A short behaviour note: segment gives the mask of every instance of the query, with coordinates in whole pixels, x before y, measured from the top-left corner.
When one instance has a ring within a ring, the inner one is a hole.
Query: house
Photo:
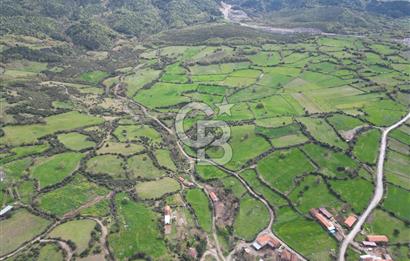
[[[184,183],[185,179],[181,176],[179,176],[178,179],[181,183]]]
[[[266,246],[268,246],[273,249],[277,248],[281,245],[279,241],[274,238],[271,235],[265,234],[263,235],[258,236],[254,243],[251,245],[257,250],[259,250],[265,247]]]
[[[213,202],[218,202],[219,200],[215,192],[214,193],[213,191],[209,193],[210,197]]]
[[[350,215],[344,222],[344,223],[349,229],[353,227],[353,226],[356,222],[357,221],[357,217],[354,215]]]
[[[378,245],[374,242],[366,241],[362,241],[362,245],[365,247],[375,247]]]
[[[285,261],[298,261],[298,257],[293,253],[286,249],[285,249],[281,252],[280,256],[280,260]]]
[[[171,214],[172,210],[171,209],[168,205],[164,207],[164,224],[167,225],[171,224]]]
[[[9,212],[13,207],[14,206],[8,205],[1,210],[0,211],[0,216],[2,216]]]
[[[327,219],[331,219],[333,216],[326,208],[320,207],[322,208],[319,208],[320,213],[326,217]]]
[[[382,261],[382,258],[376,256],[370,255],[363,255],[361,256],[360,257],[360,261]]]
[[[366,239],[368,240],[366,241],[375,242],[376,244],[378,243],[382,244],[383,243],[388,243],[389,241],[388,237],[384,235],[368,235]]]
[[[319,223],[327,229],[330,233],[334,234],[336,231],[336,229],[332,222],[331,222],[316,209],[312,209],[311,208],[310,213],[315,219],[319,221]]]

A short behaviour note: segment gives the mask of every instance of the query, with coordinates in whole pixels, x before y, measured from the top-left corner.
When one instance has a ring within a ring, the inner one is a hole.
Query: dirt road
[[[387,141],[387,137],[389,132],[393,130],[410,119],[410,112],[402,119],[396,123],[387,128],[383,129],[382,137],[380,145],[378,161],[377,165],[376,178],[376,186],[374,194],[372,199],[364,213],[361,215],[353,229],[351,231],[345,238],[341,245],[338,261],[345,261],[345,254],[348,247],[357,235],[361,230],[362,226],[372,211],[376,208],[383,196],[384,191],[383,182],[383,169],[386,151]]]

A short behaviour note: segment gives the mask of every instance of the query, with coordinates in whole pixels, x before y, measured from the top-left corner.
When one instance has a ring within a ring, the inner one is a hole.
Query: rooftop
[[[321,207],[320,209],[319,207],[319,210],[321,213],[322,214],[327,218],[329,219],[333,217],[333,215],[325,208]]]
[[[383,235],[368,235],[367,237],[367,241],[374,242],[379,242],[383,243],[386,242],[386,244],[389,240],[387,236]]]
[[[276,248],[280,246],[280,242],[271,236],[267,234],[263,234],[265,235],[258,236],[253,245],[256,250],[258,250],[266,246],[267,245],[271,247],[272,248]]]
[[[345,225],[350,228],[356,223],[357,219],[358,218],[354,215],[350,215],[344,222]]]

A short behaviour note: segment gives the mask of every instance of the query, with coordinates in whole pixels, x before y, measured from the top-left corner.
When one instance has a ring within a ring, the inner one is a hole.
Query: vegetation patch
[[[50,221],[34,215],[24,209],[22,209],[12,212],[11,217],[10,217],[1,221],[0,222],[1,231],[2,235],[9,235],[7,236],[0,236],[0,243],[1,247],[0,250],[0,255],[4,255],[14,250],[18,247],[23,243],[30,240],[44,231],[50,223]]]
[[[113,155],[100,155],[92,158],[88,160],[86,165],[87,167],[87,171],[93,174],[97,175],[101,175],[106,174],[112,177],[113,178],[125,178],[125,165],[124,167],[125,162],[124,161],[121,157]]]
[[[165,172],[161,170],[156,167],[153,162],[151,158],[146,154],[139,154],[141,155],[136,155],[128,159],[127,163],[128,165],[128,169],[129,171],[131,176],[135,178],[154,179],[164,176]]]
[[[83,252],[84,250],[88,248],[88,243],[91,238],[91,233],[94,229],[96,225],[96,221],[85,219],[80,220],[75,220],[64,223],[58,226],[51,231],[49,235],[50,238],[60,238],[67,241],[70,240],[74,242],[76,246],[76,252],[79,253]]]
[[[107,191],[105,188],[97,186],[96,184],[90,182],[81,176],[76,176],[74,180],[67,184],[63,187],[57,189],[46,193],[37,198],[39,207],[47,212],[60,216],[70,211],[78,208],[87,202],[94,199],[99,196],[107,195]]]
[[[115,257],[121,260],[127,259],[138,253],[143,253],[154,258],[164,257],[167,253],[167,249],[161,235],[157,225],[159,218],[152,210],[142,204],[129,199],[127,195],[123,193],[118,193],[115,198],[118,219],[117,220],[117,230],[113,233],[109,234],[108,239],[109,244],[113,251]]]
[[[11,126],[7,126],[3,128],[4,136],[0,138],[0,144],[7,144],[15,146],[16,145],[27,144],[35,142],[39,138],[53,133],[59,131],[64,131],[73,129],[101,124],[104,121],[100,118],[77,112],[73,111],[57,115],[50,116],[45,118],[45,124],[17,125]]]
[[[61,182],[65,178],[73,173],[79,164],[84,155],[80,153],[70,152],[59,154],[46,158],[42,158],[37,161],[30,171],[31,175],[32,176],[39,181],[41,187],[43,188]]]
[[[363,133],[357,138],[353,151],[354,155],[361,161],[367,163],[372,164],[376,163],[376,161],[378,153],[378,149],[381,137],[380,131],[376,129],[374,129]]]
[[[239,211],[236,217],[234,225],[234,233],[239,237],[249,241],[253,240],[259,232],[260,232],[268,225],[269,221],[269,214],[268,210],[264,204],[258,200],[255,199],[249,195],[244,196],[246,197],[241,198],[240,203]],[[252,220],[249,220],[249,217],[252,217]]]
[[[263,179],[269,184],[273,187],[283,192],[290,191],[296,183],[295,182],[295,178],[299,176],[305,175],[315,169],[311,163],[300,150],[296,149],[291,149],[287,151],[276,151],[271,154],[267,157],[258,162],[257,169]]]
[[[206,232],[211,232],[212,228],[212,214],[209,206],[209,202],[207,197],[204,192],[200,189],[190,189],[186,194],[186,199],[189,204],[190,204],[194,211],[199,224]]]
[[[140,197],[143,199],[156,199],[160,198],[164,195],[169,193],[173,193],[179,190],[180,189],[180,185],[178,182],[171,178],[166,177],[161,179],[153,181],[138,183],[135,188],[138,195]]]
[[[71,150],[79,151],[85,149],[91,148],[91,147],[95,146],[95,142],[91,141],[88,136],[79,133],[73,132],[71,133],[64,134],[58,135],[59,142],[60,141],[66,147]]]

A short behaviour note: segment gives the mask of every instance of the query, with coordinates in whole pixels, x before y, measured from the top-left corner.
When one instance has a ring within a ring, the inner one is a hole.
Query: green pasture
[[[85,203],[99,196],[103,196],[107,194],[107,189],[106,189],[88,181],[88,180],[81,176],[76,176],[71,182],[67,184],[63,187],[58,188],[52,191],[40,195],[36,200],[38,200],[39,208],[47,212],[60,216],[70,211],[74,210],[78,208]]]
[[[95,146],[96,143],[90,140],[88,136],[75,132],[70,133],[62,134],[58,135],[58,140],[66,147],[71,150],[79,151],[85,149],[91,148],[91,147]]]
[[[38,181],[40,186],[42,188],[61,182],[65,178],[73,173],[79,164],[84,155],[80,153],[72,152],[65,152],[67,153],[58,154],[48,157],[38,159],[30,170],[30,175]]]
[[[96,117],[74,111],[69,112],[51,116],[45,118],[45,124],[15,125],[11,125],[3,127],[4,135],[0,139],[0,145],[8,144],[13,146],[32,143],[36,141],[37,139],[50,134],[60,131],[72,130],[78,128],[91,126],[100,124],[104,121],[100,118]]]
[[[159,220],[159,216],[149,208],[142,204],[135,202],[124,193],[118,193],[115,198],[115,202],[117,211],[117,220],[118,232],[111,233],[108,237],[108,242],[116,259],[123,260],[127,260],[135,254],[138,253],[143,253],[155,259],[159,259],[165,256],[168,252],[158,227]]]
[[[175,180],[171,178],[166,177],[164,178],[153,181],[138,183],[135,188],[138,196],[143,199],[156,199],[160,198],[164,195],[169,193],[173,193],[179,190],[180,188],[180,183]]]
[[[186,196],[185,196],[187,201],[192,207],[199,224],[206,232],[211,232],[212,226],[212,215],[208,199],[204,192],[202,190],[198,189],[192,189],[187,191]]]
[[[286,151],[276,151],[271,154],[265,158],[259,161],[257,165],[257,169],[262,178],[271,186],[283,192],[290,192],[295,185],[295,179],[300,176],[304,175],[314,170],[314,166],[299,149],[291,149]]]
[[[155,179],[161,177],[165,174],[163,170],[158,169],[154,164],[151,158],[146,154],[139,154],[141,155],[137,155],[130,157],[127,161],[128,169],[130,173],[130,176],[136,178],[151,179]]]
[[[260,232],[268,225],[269,221],[269,212],[265,205],[260,201],[248,195],[245,196],[240,199],[239,211],[235,219],[234,227],[234,231],[235,235],[248,241],[253,240],[257,235]],[[252,220],[249,220],[249,217],[252,217]]]

